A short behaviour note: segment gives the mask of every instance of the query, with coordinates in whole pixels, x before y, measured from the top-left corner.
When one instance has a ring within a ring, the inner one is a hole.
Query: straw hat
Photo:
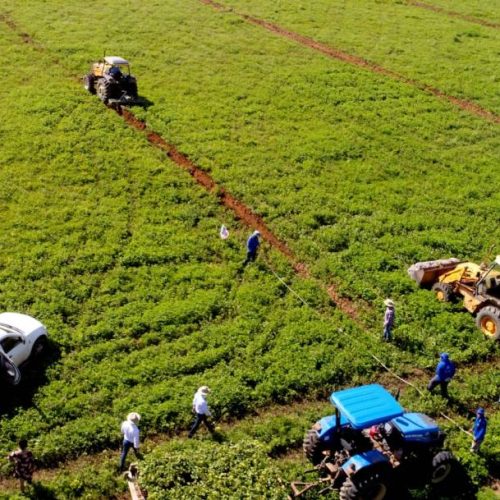
[[[384,300],[384,305],[388,306],[389,307],[395,307],[395,305],[393,301],[390,299],[388,298]]]
[[[198,392],[202,394],[202,395],[206,395],[210,393],[211,391],[208,386],[201,386],[198,390]]]
[[[137,423],[140,421],[141,417],[138,413],[134,412],[132,412],[127,415],[127,420],[135,424],[139,424]]]
[[[253,232],[253,235],[259,236],[261,235],[260,231],[256,230]]]

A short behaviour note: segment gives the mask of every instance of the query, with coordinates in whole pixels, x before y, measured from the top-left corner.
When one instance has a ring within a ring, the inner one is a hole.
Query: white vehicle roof
[[[120,57],[114,56],[106,56],[104,59],[106,63],[113,65],[128,64],[130,63],[126,60]]]
[[[0,338],[4,336],[6,331],[2,326],[5,325],[21,332],[26,335],[37,330],[42,327],[45,331],[45,328],[42,323],[35,319],[30,316],[18,313],[9,312],[5,312],[0,314]]]

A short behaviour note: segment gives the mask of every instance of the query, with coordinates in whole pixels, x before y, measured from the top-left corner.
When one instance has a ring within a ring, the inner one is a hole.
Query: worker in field
[[[19,448],[15,451],[11,452],[8,457],[9,461],[13,462],[14,466],[13,474],[15,478],[19,479],[21,492],[25,492],[25,483],[31,484],[33,473],[35,469],[35,464],[32,452],[27,449],[28,444],[26,439],[21,439],[19,442]]]
[[[135,412],[127,414],[127,418],[121,425],[121,431],[124,437],[123,441],[119,467],[120,471],[124,471],[125,461],[130,448],[133,448],[136,457],[140,459],[142,457],[139,451],[139,433],[138,424],[141,418],[139,414]]]
[[[213,425],[210,421],[209,418],[211,415],[206,398],[211,391],[207,386],[201,386],[197,391],[193,399],[192,410],[195,415],[195,420],[188,434],[188,438],[192,438],[202,423],[204,423],[207,428],[213,436],[215,430]]]
[[[478,408],[476,412],[476,419],[475,419],[472,431],[473,433],[473,440],[470,451],[475,453],[479,452],[480,447],[485,437],[487,426],[487,420],[485,417],[485,412],[483,408]]]
[[[393,301],[389,298],[384,301],[386,308],[384,316],[383,333],[383,341],[391,341],[391,335],[394,324],[395,318],[395,305]]]
[[[440,356],[440,360],[436,368],[435,376],[431,379],[427,388],[431,393],[437,385],[440,385],[441,393],[442,397],[448,398],[448,385],[455,373],[455,366],[453,362],[449,359],[449,355],[446,353],[442,353]]]
[[[243,264],[244,267],[250,262],[255,261],[260,243],[259,237],[261,236],[261,233],[257,230],[252,233],[252,234],[247,241],[247,254],[246,259]]]

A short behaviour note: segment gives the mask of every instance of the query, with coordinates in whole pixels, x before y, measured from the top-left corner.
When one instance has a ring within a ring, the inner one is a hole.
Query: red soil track
[[[291,261],[294,269],[300,276],[306,278],[310,276],[309,270],[305,264],[298,261],[286,244],[275,235],[267,226],[263,220],[248,207],[216,182],[208,173],[196,165],[185,155],[178,150],[174,145],[170,144],[162,137],[158,133],[148,130],[146,124],[127,109],[119,107],[113,109],[132,127],[145,133],[147,138],[150,143],[165,152],[170,159],[181,168],[189,172],[196,181],[208,191],[216,195],[219,199],[221,204],[233,211],[238,218],[249,227],[259,230],[263,238],[269,242],[271,246],[275,248]],[[355,304],[350,300],[340,295],[332,284],[325,288],[328,294],[340,310],[353,319],[357,320],[359,315]]]
[[[250,15],[238,13],[232,9],[228,9],[219,3],[212,0],[199,0],[203,3],[210,6],[219,11],[229,11],[255,25],[262,27],[273,33],[287,38],[308,47],[329,57],[352,65],[366,69],[372,72],[386,76],[404,83],[449,102],[461,109],[479,117],[483,118],[494,123],[500,124],[500,116],[472,102],[449,95],[439,89],[404,76],[392,70],[383,67],[375,63],[324,44],[306,36],[293,32],[273,23],[255,17]]]
[[[422,2],[413,0],[407,0],[407,4],[413,6],[429,10],[438,13],[446,15],[450,17],[456,18],[484,26],[499,29],[500,27],[500,23],[498,23],[468,15],[464,14],[454,11],[449,11],[443,8]]]

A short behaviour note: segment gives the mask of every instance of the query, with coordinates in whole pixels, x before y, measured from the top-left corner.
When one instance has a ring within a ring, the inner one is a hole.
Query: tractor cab
[[[103,60],[93,64],[92,67],[92,72],[95,77],[102,77],[106,74],[112,74],[112,72],[118,70],[122,75],[126,76],[130,76],[130,66],[129,61],[120,57],[114,56],[106,56]]]

